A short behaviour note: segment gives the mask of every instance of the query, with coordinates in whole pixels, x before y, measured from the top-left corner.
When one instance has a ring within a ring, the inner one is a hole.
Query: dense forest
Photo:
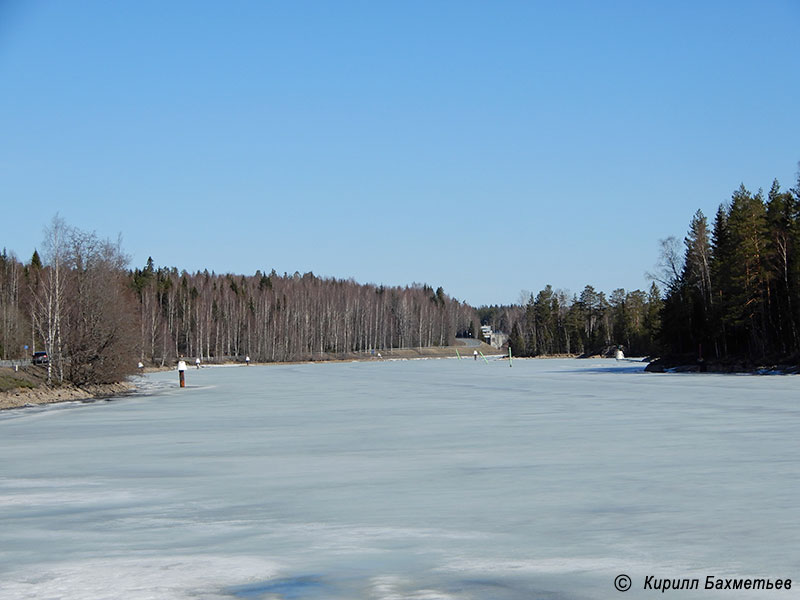
[[[177,356],[198,357],[204,360],[242,359],[246,354],[256,361],[283,361],[321,359],[393,348],[442,346],[477,329],[476,309],[426,285],[391,287],[359,284],[350,280],[317,277],[313,273],[285,275],[257,273],[251,276],[199,272],[192,274],[172,268],[156,267],[151,258],[143,268],[130,271],[120,246],[66,225],[58,216],[46,230],[42,256],[37,251],[26,265],[5,250],[0,257],[0,358],[22,358],[39,349],[48,353],[48,379],[53,382],[100,383],[119,380],[136,368],[137,361],[158,365],[173,365]]]
[[[390,348],[443,346],[473,327],[474,308],[448,297],[440,286],[436,291],[425,285],[414,285],[401,288],[359,284],[353,281],[317,277],[313,273],[286,275],[256,273],[252,276],[217,275],[206,271],[194,274],[178,273],[177,269],[157,268],[150,259],[144,269],[136,269],[131,275],[131,283],[139,304],[140,339],[138,345],[143,359],[158,363],[180,355],[202,357],[240,357],[247,355],[258,361],[304,360]]]
[[[734,192],[730,201],[718,208],[712,226],[700,209],[691,220],[682,255],[677,242],[672,238],[662,242],[662,263],[666,268],[666,292],[662,316],[661,341],[665,352],[677,355],[693,355],[700,359],[744,359],[751,362],[768,362],[787,359],[796,362],[800,351],[800,255],[800,175],[797,186],[789,191],[782,191],[776,180],[765,197],[762,190],[753,194],[742,185]]]
[[[683,245],[673,236],[660,241],[659,272],[649,276],[654,280],[649,292],[614,290],[609,298],[589,285],[576,297],[547,287],[536,295],[531,294],[525,305],[478,308],[481,320],[510,333],[509,343],[516,356],[596,353],[619,347],[629,354],[640,356],[666,356],[671,362],[686,363],[712,360],[745,363],[798,363],[800,357],[800,173],[795,189],[782,192],[776,180],[765,197],[762,191],[753,194],[742,185],[733,193],[730,201],[719,206],[712,226],[699,209],[692,218]]]
[[[615,289],[609,297],[587,285],[580,294],[571,296],[563,290],[555,290],[549,285],[535,295],[531,294],[524,305],[483,307],[477,310],[481,321],[492,325],[496,329],[509,332],[509,344],[515,356],[561,355],[576,355],[605,353],[620,347],[625,353],[640,356],[649,356],[657,351],[657,337],[660,330],[661,292],[654,282],[647,293],[640,290],[627,292],[623,289]]]
[[[447,346],[458,336],[480,336],[481,323],[509,334],[508,346],[518,356],[595,354],[621,347],[629,356],[673,355],[683,360],[736,358],[751,361],[798,360],[800,352],[800,177],[797,187],[785,193],[775,181],[766,197],[741,187],[717,211],[712,226],[698,209],[682,245],[673,237],[661,240],[660,270],[648,291],[616,289],[608,296],[588,285],[576,296],[548,286],[516,305],[475,308],[427,285],[387,287],[307,274],[256,273],[250,276],[187,271],[156,266],[151,258],[144,267],[131,270],[119,244],[69,226],[56,216],[46,231],[41,256],[37,250],[26,264],[4,249],[0,257],[0,359],[22,359],[41,349],[51,358],[47,363],[48,381],[80,384],[119,381],[134,370],[137,363],[171,365],[182,356],[213,360],[240,359],[246,355],[257,361],[315,360],[395,348]]]

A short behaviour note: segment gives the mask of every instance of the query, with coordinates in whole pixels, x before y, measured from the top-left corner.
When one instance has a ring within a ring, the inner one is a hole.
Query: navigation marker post
[[[179,373],[180,388],[185,388],[185,380],[186,362],[183,360],[179,360],[177,368]]]

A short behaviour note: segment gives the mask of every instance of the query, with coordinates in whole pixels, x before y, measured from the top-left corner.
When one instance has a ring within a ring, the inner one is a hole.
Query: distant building
[[[508,335],[502,332],[493,332],[490,325],[483,325],[481,328],[481,332],[485,340],[492,346],[498,349],[508,342]]]

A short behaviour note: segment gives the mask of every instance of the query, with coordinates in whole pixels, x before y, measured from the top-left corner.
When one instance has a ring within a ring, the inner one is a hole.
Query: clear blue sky
[[[700,207],[710,217],[741,183],[754,191],[777,178],[785,189],[795,186],[800,150],[800,8],[798,0],[618,1],[253,1],[217,2],[0,0],[0,244],[27,262],[56,212],[69,224],[114,239],[119,233],[135,267],[151,256],[161,266],[252,275],[256,271],[301,272],[392,285],[427,283],[473,305],[517,302],[522,290],[536,292],[547,284],[577,293],[588,283],[601,290],[648,288],[644,273],[655,268],[659,238],[684,235],[693,212]]]

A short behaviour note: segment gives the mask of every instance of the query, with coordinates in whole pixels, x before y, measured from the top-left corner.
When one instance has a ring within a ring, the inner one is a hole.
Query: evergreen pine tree
[[[31,258],[30,267],[37,270],[42,270],[42,263],[38,251],[35,249]]]
[[[769,255],[771,259],[769,266],[772,276],[770,280],[771,289],[768,297],[772,299],[769,314],[770,329],[781,354],[798,351],[798,342],[797,319],[795,314],[796,296],[798,291],[797,236],[797,203],[790,192],[780,192],[780,187],[776,179],[770,190],[767,203],[767,212]]]
[[[731,273],[727,319],[732,329],[728,335],[729,350],[732,343],[734,352],[760,358],[765,354],[767,343],[766,313],[768,308],[767,285],[770,274],[766,268],[768,257],[766,210],[761,192],[753,196],[742,184],[733,195],[728,216],[728,231],[732,248]]]
[[[711,303],[711,244],[707,221],[702,211],[698,210],[692,218],[689,231],[684,241],[685,247],[684,269],[682,275],[682,284],[687,287],[683,292],[684,301],[689,305],[685,307],[684,313],[689,320],[691,346],[698,348],[698,355],[702,354],[701,346],[710,340],[709,314]]]

